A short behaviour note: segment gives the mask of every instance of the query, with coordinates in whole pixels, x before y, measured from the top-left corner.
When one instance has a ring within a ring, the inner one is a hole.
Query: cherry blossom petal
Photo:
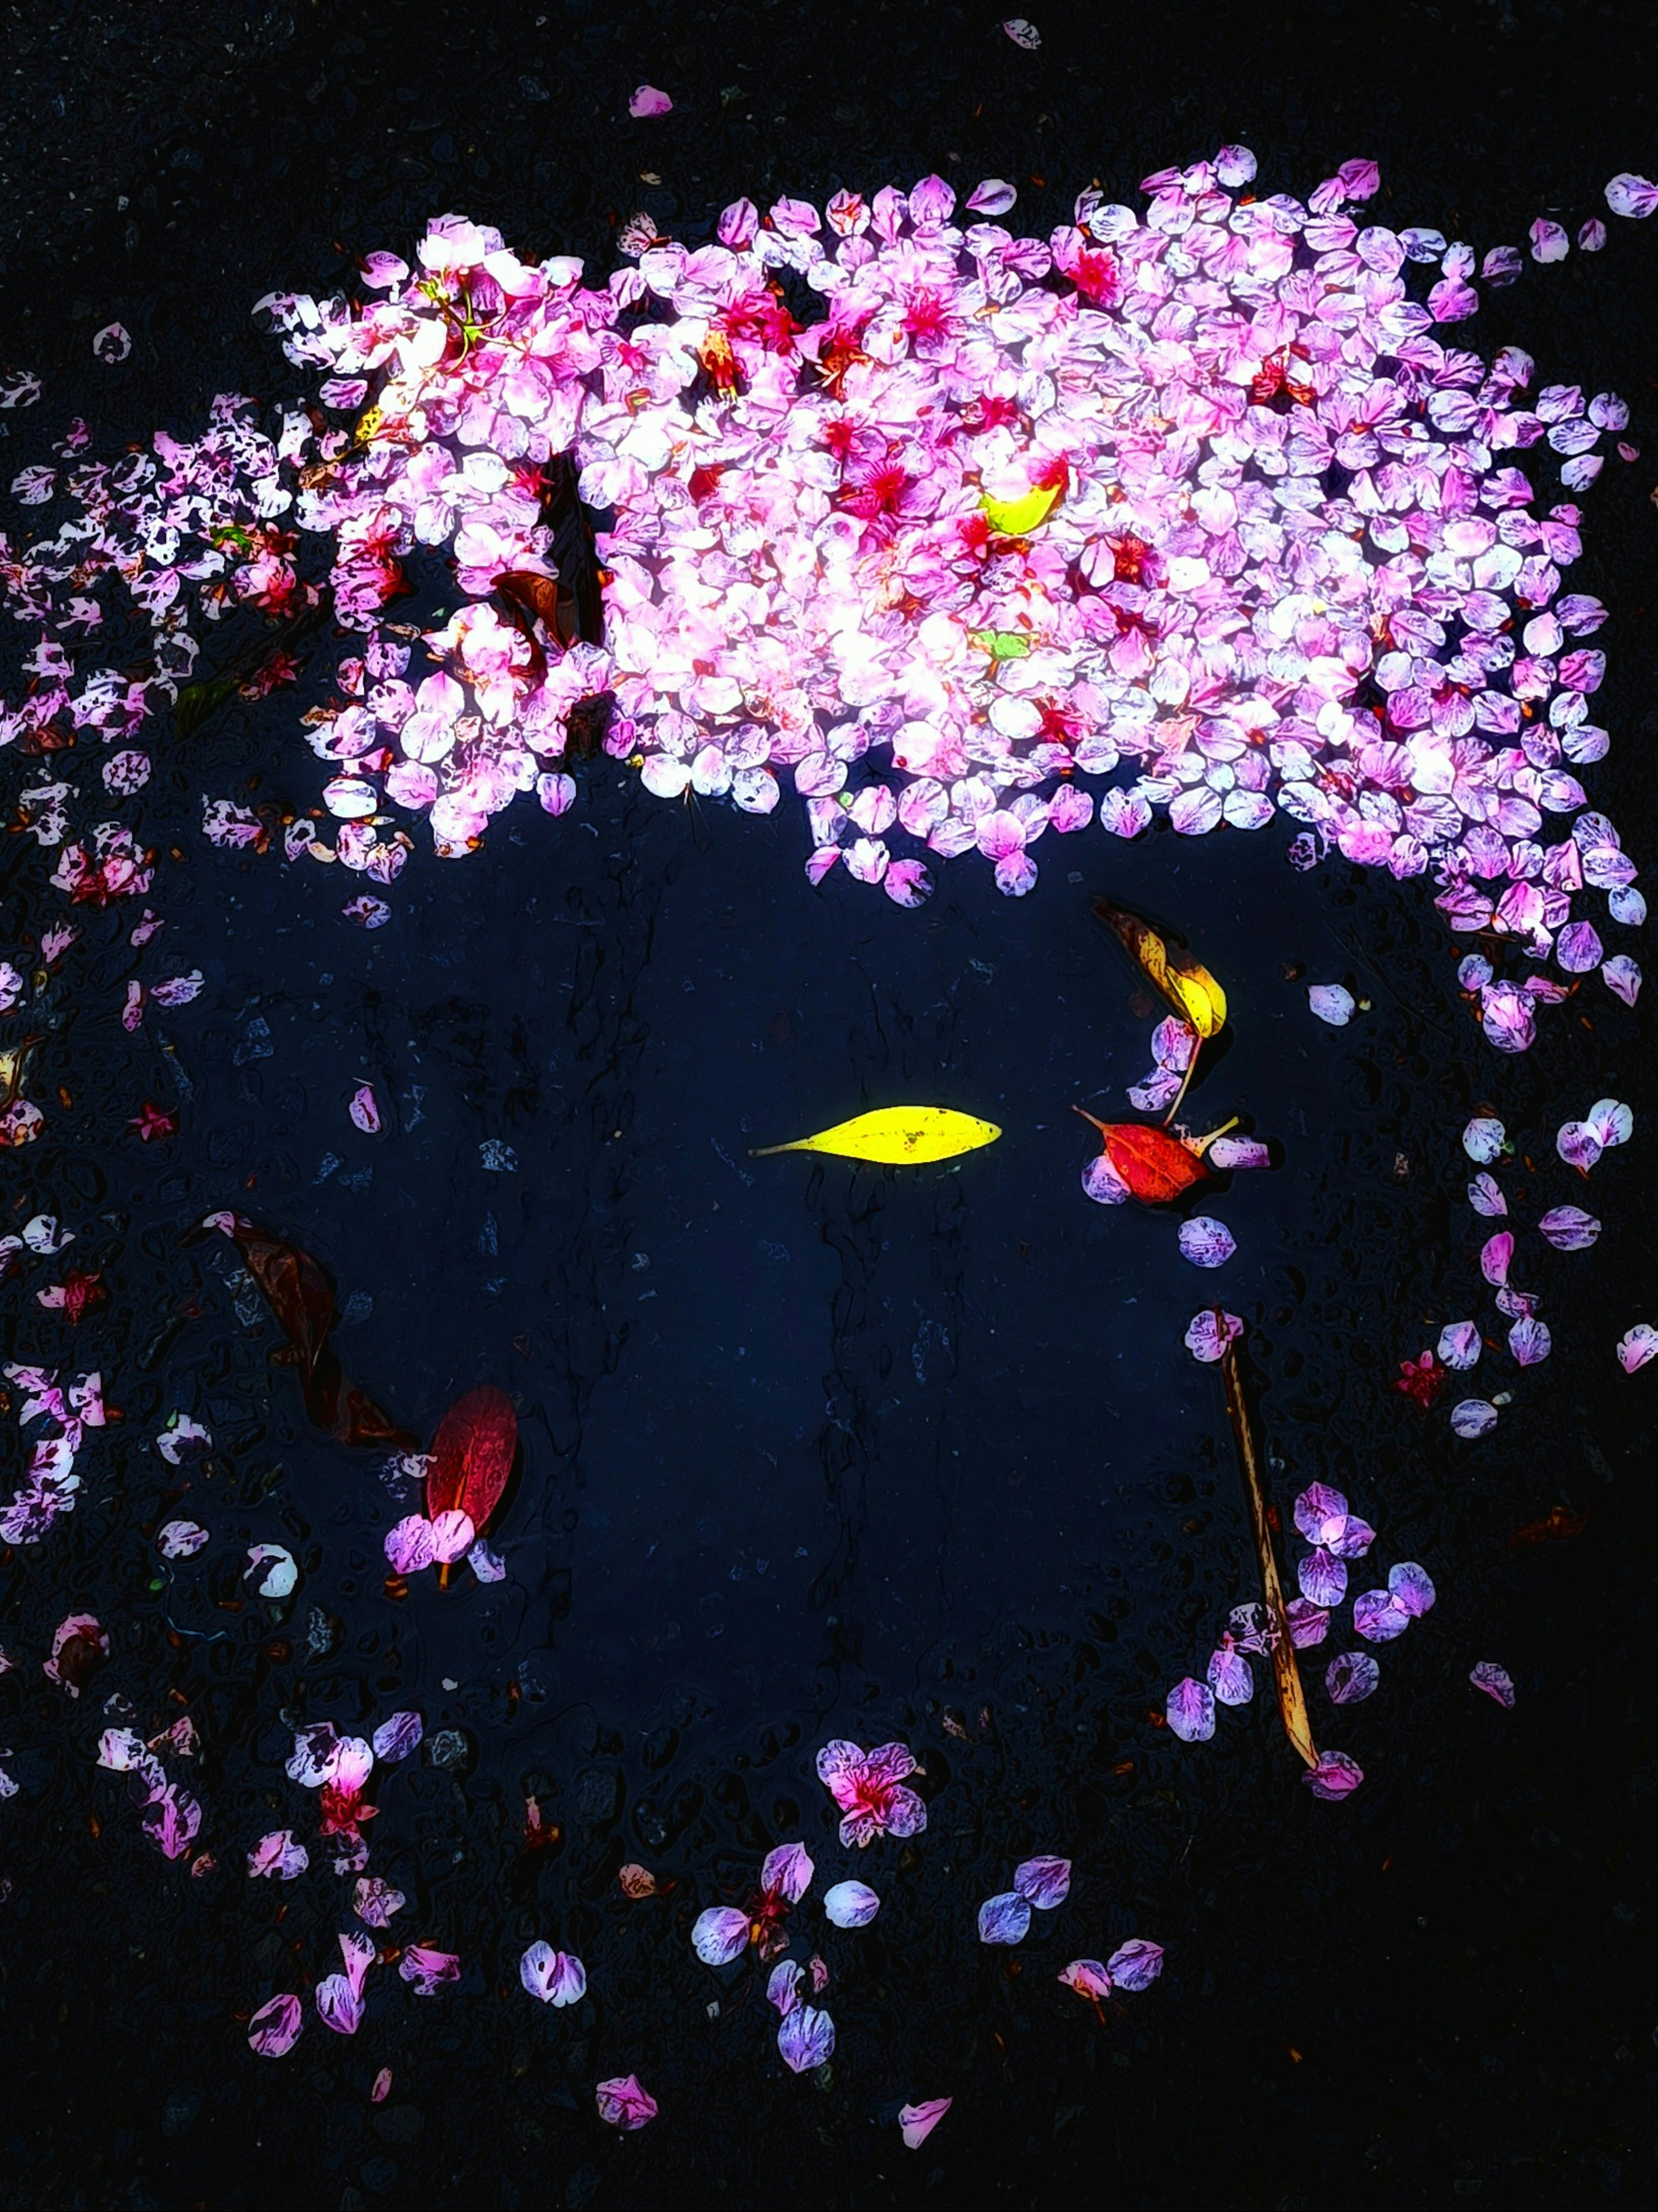
[[[877,1916],[881,1902],[877,1893],[865,1884],[853,1879],[834,1885],[824,1895],[823,1910],[831,1924],[842,1929],[856,1929],[868,1924]]]
[[[1477,1662],[1471,1670],[1469,1679],[1472,1685],[1506,1709],[1512,1710],[1515,1702],[1515,1685],[1508,1672],[1494,1662]]]
[[[780,2024],[777,2038],[778,2050],[786,2066],[796,2074],[811,2071],[827,2063],[833,2055],[835,2043],[835,2024],[827,2012],[805,2003],[791,2011]]]
[[[255,2055],[269,2057],[281,2057],[292,2049],[303,2028],[302,2001],[295,1995],[282,1994],[269,2000],[250,2016],[247,2043]]]
[[[698,1957],[711,1966],[722,1966],[743,1954],[751,1939],[748,1914],[732,1907],[711,1907],[701,1912],[694,1924],[691,1941]]]
[[[1485,1435],[1497,1425],[1497,1408],[1487,1401],[1471,1399],[1461,1401],[1451,1410],[1450,1425],[1455,1433],[1464,1439],[1474,1439]]]
[[[1631,1375],[1658,1354],[1658,1329],[1648,1323],[1638,1323],[1628,1330],[1617,1346],[1617,1356],[1625,1372]]]
[[[1309,987],[1308,997],[1311,1011],[1318,1018],[1332,1026],[1345,1026],[1357,1011],[1357,1003],[1351,993],[1341,985],[1313,985]]]
[[[1189,1742],[1207,1740],[1215,1733],[1215,1696],[1208,1685],[1187,1676],[1171,1690],[1166,1702],[1165,1718],[1169,1729],[1180,1741]]]
[[[1237,1245],[1224,1224],[1211,1216],[1197,1215],[1181,1224],[1177,1234],[1177,1243],[1182,1256],[1199,1267],[1213,1268],[1222,1266],[1236,1254]]]
[[[1340,1751],[1326,1751],[1321,1754],[1317,1765],[1303,1773],[1303,1780],[1316,1797],[1327,1802],[1339,1802],[1353,1793],[1363,1784],[1363,1771],[1353,1759]]]
[[[639,2130],[658,2116],[659,2106],[655,2100],[643,2088],[636,2075],[630,2075],[598,2083],[595,2094],[599,2118],[607,2124],[628,2131]]]
[[[1071,1879],[1071,1861],[1054,1856],[1038,1856],[1022,1863],[1015,1871],[1015,1891],[1037,1911],[1051,1911],[1063,1903],[1068,1894]]]
[[[372,1741],[374,1757],[386,1764],[396,1763],[408,1757],[419,1747],[423,1736],[423,1723],[421,1715],[416,1711],[403,1711],[392,1715],[375,1729]]]
[[[1377,1662],[1367,1654],[1357,1652],[1341,1653],[1330,1662],[1326,1672],[1326,1686],[1332,1701],[1337,1704],[1356,1703],[1370,1696],[1378,1686],[1381,1673]]]
[[[797,1904],[810,1886],[814,1872],[814,1864],[803,1845],[798,1843],[779,1846],[768,1854],[762,1869],[762,1886],[766,1891],[779,1893],[789,1905]]]
[[[1588,1249],[1596,1242],[1602,1230],[1600,1221],[1582,1209],[1568,1205],[1552,1208],[1540,1218],[1537,1224],[1540,1233],[1558,1249],[1571,1251]]]
[[[1506,1199],[1493,1178],[1489,1174],[1481,1173],[1467,1187],[1469,1201],[1475,1212],[1487,1217],[1499,1217],[1506,1215],[1509,1210]]]
[[[1488,1116],[1476,1116],[1466,1126],[1462,1139],[1464,1149],[1476,1163],[1489,1164],[1501,1158],[1506,1145],[1506,1133],[1502,1121]]]
[[[1097,2001],[1109,1995],[1112,1988],[1111,1977],[1102,1961],[1078,1959],[1072,1961],[1059,1973],[1058,1979],[1081,1996]]]
[[[1022,1941],[1030,1926],[1031,1904],[1015,1890],[993,1896],[982,1903],[979,1910],[977,1925],[980,1942],[987,1945],[1014,1945]]]
[[[1243,1334],[1243,1324],[1238,1316],[1212,1308],[1203,1310],[1193,1317],[1185,1333],[1184,1342],[1196,1360],[1208,1364],[1222,1358],[1228,1346]]]
[[[529,1995],[558,2009],[579,2002],[586,1993],[586,1974],[582,1962],[573,1955],[556,1949],[541,1939],[527,1947],[520,1960],[520,1981]]]
[[[1424,1570],[1415,1562],[1406,1562],[1395,1565],[1388,1572],[1388,1591],[1392,1602],[1411,1618],[1419,1618],[1433,1607],[1436,1595],[1433,1583]]]
[[[942,2097],[915,2103],[908,2103],[902,2106],[898,2116],[905,2147],[912,2150],[919,2148],[950,2110],[954,2100],[950,2097]]]
[[[1114,1986],[1121,1992],[1141,1993],[1162,1975],[1164,1958],[1164,1948],[1146,1939],[1129,1939],[1111,1954],[1105,1965]]]
[[[1477,1324],[1471,1320],[1448,1324],[1441,1330],[1436,1349],[1438,1359],[1444,1367],[1455,1370],[1467,1370],[1477,1364],[1480,1355],[1481,1341]]]

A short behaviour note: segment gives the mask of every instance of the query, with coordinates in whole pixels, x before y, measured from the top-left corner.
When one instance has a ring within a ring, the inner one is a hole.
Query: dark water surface
[[[125,1419],[88,1459],[79,1509],[0,1569],[0,1711],[22,1794],[0,1806],[0,2205],[1637,2204],[1653,2189],[1651,1371],[1628,1381],[1609,1346],[1637,1318],[1655,1318],[1643,1021],[1603,993],[1547,1019],[1516,1063],[1480,1044],[1426,885],[1287,868],[1281,834],[1042,845],[1036,890],[1019,903],[968,861],[917,915],[836,878],[810,892],[792,806],[761,821],[653,800],[603,762],[557,823],[521,804],[463,864],[421,854],[390,894],[394,919],[372,936],[339,919],[339,872],[209,850],[202,791],[305,809],[321,778],[294,731],[307,692],[159,739],[147,838],[171,971],[199,965],[208,988],[128,1039],[112,1019],[131,915],[88,916],[90,978],[47,1043],[46,1075],[74,1103],[8,1166],[6,1200],[64,1213],[112,1300],[88,1316],[73,1364],[100,1364]],[[1652,168],[1653,19],[1643,9],[1042,11],[1039,55],[1018,53],[987,9],[501,6],[41,10],[19,31],[8,123],[0,362],[47,380],[31,416],[7,417],[3,477],[85,411],[100,450],[295,376],[250,330],[252,300],[348,282],[355,257],[453,207],[601,270],[616,222],[642,208],[688,239],[738,193],[1004,173],[1043,233],[1095,178],[1127,198],[1142,173],[1239,138],[1256,149],[1265,189],[1309,190],[1341,157],[1381,160],[1388,220],[1515,240],[1540,211],[1576,228],[1613,170]],[[1265,1701],[1186,1749],[1149,1718],[1254,1591],[1246,1519],[1217,1381],[1179,1343],[1215,1283],[1251,1327],[1276,1495],[1335,1482],[1381,1532],[1377,1559],[1423,1560],[1439,1584],[1434,1613],[1383,1654],[1374,1699],[1333,1715],[1309,1667],[1315,1725],[1364,1765],[1363,1790],[1343,1807],[1314,1803]],[[497,1538],[509,1572],[389,1594],[380,1549],[403,1509],[375,1456],[312,1431],[223,1240],[180,1236],[210,1207],[235,1206],[333,1272],[346,1317],[337,1344],[352,1378],[428,1437],[463,1390],[486,1379],[515,1395],[525,1443]],[[1637,467],[1608,466],[1573,580],[1613,609],[1605,705],[1615,745],[1590,797],[1654,850],[1654,240],[1620,225],[1599,261],[1489,292],[1469,343],[1537,354],[1540,378],[1612,386],[1633,402]],[[252,2058],[236,2014],[329,1971],[347,1897],[321,1855],[282,1889],[243,1879],[239,1854],[315,1805],[282,1771],[293,1726],[418,1707],[464,1733],[459,1768],[411,1761],[379,1790],[372,1867],[409,1893],[403,1929],[460,1953],[459,1992],[412,2004],[385,1968],[353,2042],[313,2022],[280,2064]],[[1214,1203],[1240,1242],[1218,1279],[1180,1260],[1169,1220],[1082,1197],[1090,1146],[1070,1108],[1122,1109],[1153,1018],[1088,897],[1106,891],[1175,921],[1225,978],[1231,1045],[1192,1097],[1194,1126],[1242,1113],[1283,1155]],[[1552,1134],[1611,1091],[1634,1106],[1637,1139],[1597,1169],[1592,1205],[1607,1224],[1589,1256],[1533,1270],[1556,1337],[1474,1448],[1388,1388],[1399,1361],[1479,1307],[1459,1131],[1491,1103],[1537,1166],[1520,1188],[1565,1200]],[[826,1881],[857,1871],[883,1893],[870,1929],[838,1936],[816,1913],[839,2033],[831,2080],[785,2075],[751,1965],[715,1977],[689,1950],[697,1909],[744,1894],[772,1843],[804,1834]],[[192,1882],[91,1761],[104,1699],[118,1692],[158,1727],[186,1700],[203,1735],[203,1836],[218,1875]],[[944,1101],[1004,1126],[993,1148],[903,1175],[752,1148],[897,1099]],[[812,1754],[828,1735],[915,1747],[931,1824],[853,1869],[835,1842]],[[1016,1954],[977,1942],[973,1915],[1031,1850],[1074,1858],[1075,1886]],[[1169,1948],[1154,1990],[1100,2020],[1054,1980],[1066,1960],[1151,1936]],[[117,1655],[78,1708],[39,1680],[52,1626],[72,1606],[97,1613]],[[294,1608],[225,1610],[247,1541],[287,1544],[304,1574]],[[517,1987],[517,1956],[537,1936],[579,1953],[592,1994],[544,2014]],[[662,2118],[619,2139],[593,2117],[594,2081],[638,2071]],[[216,1449],[176,1480],[148,1441],[171,1410],[195,1414]],[[214,1530],[157,1589],[143,1533],[182,1510]],[[1348,981],[1371,1011],[1342,1032],[1311,1020],[1305,978]],[[4,1292],[9,1358],[60,1341],[17,1285]],[[951,2093],[956,2109],[919,2154],[899,2148],[896,2107]],[[182,1133],[140,1152],[119,1124],[145,1095],[176,1109]],[[46,869],[10,854],[4,941],[14,944]],[[135,334],[122,371],[89,364],[91,331],[119,316]],[[562,1830],[550,1849],[521,1850],[522,1799],[533,1791]],[[1512,1714],[1476,1698],[1469,1665],[1509,1666]],[[629,1905],[616,1882],[629,1858],[677,1885]],[[385,1131],[354,1130],[345,1103],[373,1080]],[[641,80],[676,100],[651,125],[625,116]],[[1515,1547],[1557,1504],[1580,1535]]]

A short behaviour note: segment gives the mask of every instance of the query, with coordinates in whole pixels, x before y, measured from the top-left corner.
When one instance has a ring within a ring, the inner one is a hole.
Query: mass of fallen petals
[[[82,1478],[74,1470],[88,1431],[105,1426],[101,1376],[96,1372],[81,1375],[59,1386],[57,1370],[9,1363],[3,1370],[21,1395],[14,1407],[21,1427],[27,1431],[37,1419],[44,1424],[28,1444],[21,1483],[0,1514],[0,1539],[9,1544],[33,1543],[43,1538],[55,1520],[73,1509]]]
[[[1613,922],[1637,920],[1633,866],[1574,773],[1602,757],[1600,602],[1565,588],[1602,437],[1628,422],[1617,395],[1546,383],[1515,347],[1485,360],[1449,341],[1479,305],[1469,246],[1365,220],[1376,165],[1351,161],[1309,196],[1236,197],[1255,163],[1231,148],[1215,161],[1149,177],[1143,213],[1084,192],[1072,220],[1040,241],[1003,228],[1013,190],[993,179],[962,208],[946,182],[726,210],[714,242],[692,248],[629,228],[636,262],[595,288],[569,257],[526,264],[489,228],[447,216],[431,225],[413,268],[383,252],[364,266],[371,303],[282,295],[263,302],[295,363],[324,372],[323,398],[357,424],[322,440],[292,519],[335,535],[334,606],[365,635],[318,747],[337,767],[326,804],[361,843],[390,804],[428,814],[439,852],[464,853],[518,792],[568,809],[570,715],[604,702],[607,746],[665,799],[689,790],[766,812],[788,777],[807,811],[814,880],[835,866],[910,904],[926,894],[931,861],[976,850],[1009,894],[1029,890],[1041,839],[1088,826],[1136,836],[1161,811],[1183,835],[1298,821],[1313,848],[1409,876],[1430,874],[1452,928],[1481,933],[1505,968],[1479,987],[1479,1018],[1500,1049],[1529,1043],[1536,1005],[1562,993],[1541,963],[1584,972],[1575,897],[1602,891]],[[607,527],[604,641],[573,639],[551,619],[548,471],[568,453]],[[465,605],[424,639],[433,672],[411,674],[381,615],[415,547],[453,545]],[[1533,252],[1557,259],[1565,235],[1544,225]]]

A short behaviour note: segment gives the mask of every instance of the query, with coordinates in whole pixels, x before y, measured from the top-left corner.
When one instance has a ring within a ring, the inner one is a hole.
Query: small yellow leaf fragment
[[[1228,1005],[1221,984],[1206,969],[1178,948],[1173,948],[1139,917],[1102,899],[1095,901],[1095,913],[1112,929],[1153,985],[1203,1040],[1215,1036],[1224,1025]]]
[[[993,529],[1001,535],[1021,537],[1030,533],[1044,522],[1060,497],[1060,485],[1037,487],[1017,499],[1004,501],[985,493],[980,505]]]
[[[751,1157],[767,1157],[786,1152],[815,1152],[886,1164],[928,1164],[947,1160],[994,1142],[1002,1133],[999,1126],[980,1118],[938,1106],[900,1106],[873,1109],[810,1137],[753,1151]]]

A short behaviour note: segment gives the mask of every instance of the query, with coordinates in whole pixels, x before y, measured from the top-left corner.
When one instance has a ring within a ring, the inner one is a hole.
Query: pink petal
[[[1218,1362],[1230,1345],[1242,1336],[1244,1326],[1239,1317],[1212,1308],[1204,1310],[1193,1316],[1185,1333],[1184,1342],[1196,1360],[1206,1364]]]
[[[272,1997],[250,2017],[248,2030],[249,2046],[256,2055],[276,2058],[287,2054],[297,2039],[304,2025],[301,1998],[290,1993]]]
[[[349,1106],[349,1117],[356,1127],[366,1133],[377,1133],[381,1128],[380,1115],[372,1085],[362,1084],[354,1092]]]
[[[1514,1233],[1504,1231],[1493,1235],[1483,1246],[1480,1255],[1481,1270],[1486,1280],[1494,1285],[1506,1284],[1515,1243]]]
[[[1345,1597],[1347,1585],[1347,1568],[1331,1553],[1321,1547],[1303,1557],[1297,1565],[1297,1576],[1303,1595],[1315,1607],[1327,1610],[1339,1604]]]
[[[1500,1217],[1508,1214],[1507,1200],[1490,1174],[1481,1173],[1467,1187],[1468,1201],[1476,1212],[1487,1217]]]
[[[1506,1709],[1512,1710],[1515,1702],[1515,1691],[1511,1677],[1500,1665],[1491,1662],[1480,1662],[1472,1668],[1469,1678],[1471,1684]]]
[[[657,118],[672,111],[673,103],[668,94],[647,84],[641,84],[635,90],[629,101],[629,113],[635,118]]]
[[[1513,1358],[1523,1367],[1539,1364],[1548,1357],[1552,1349],[1552,1334],[1545,1323],[1533,1316],[1526,1315],[1516,1320],[1509,1334],[1509,1348]]]
[[[607,2124],[629,2131],[641,2129],[659,2115],[658,2103],[641,2086],[635,2075],[605,2081],[597,2084],[596,2099],[599,2117]]]
[[[1353,1602],[1353,1626],[1356,1632],[1370,1642],[1388,1642],[1404,1632],[1409,1625],[1411,1615],[1396,1602],[1389,1591],[1376,1589],[1365,1593]]]
[[[1339,1802],[1356,1790],[1363,1781],[1363,1772],[1355,1761],[1339,1751],[1327,1751],[1321,1755],[1317,1766],[1303,1773],[1303,1779],[1316,1797],[1327,1802]]]
[[[1649,1324],[1639,1323],[1631,1328],[1617,1346],[1617,1356],[1625,1372],[1631,1375],[1658,1354],[1658,1330]]]
[[[954,2100],[948,2096],[902,2106],[898,2115],[905,2148],[914,2150],[920,2148],[950,2108]]]
[[[1097,1960],[1076,1960],[1070,1962],[1057,1976],[1061,1983],[1082,1996],[1097,2001],[1110,1994],[1112,1985],[1111,1978],[1104,1966]]]

